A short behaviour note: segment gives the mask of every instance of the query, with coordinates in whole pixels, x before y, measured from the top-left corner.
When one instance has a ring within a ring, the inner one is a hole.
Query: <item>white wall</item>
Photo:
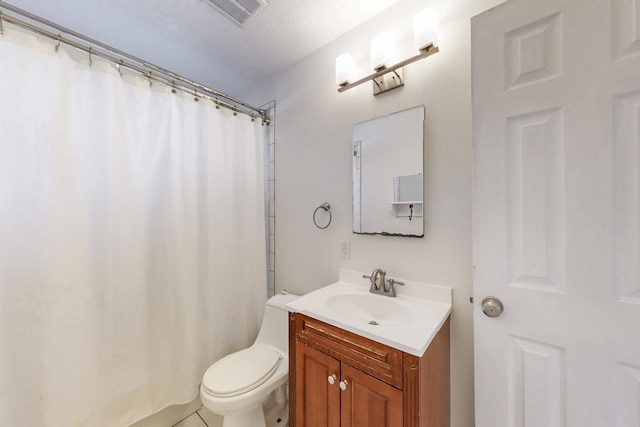
[[[473,425],[473,362],[472,307],[469,301],[472,291],[471,174],[472,170],[470,28],[471,17],[503,1],[499,0],[401,0],[386,12],[370,20],[245,94],[241,98],[258,105],[275,98],[277,104],[276,129],[275,213],[276,289],[300,293],[306,293],[336,281],[339,267],[369,272],[378,267],[385,269],[391,277],[404,278],[453,287],[454,302],[451,349],[452,427],[468,427]],[[421,104],[426,106],[425,136],[425,237],[421,239],[362,235],[352,235],[351,136],[352,124]],[[376,97],[372,95],[371,84],[366,84],[339,94],[335,82],[335,57],[349,50],[359,65],[358,77],[369,74],[369,45],[371,38],[383,31],[406,35],[407,50],[400,53],[404,58],[413,55],[412,31],[413,15],[431,4],[435,5],[440,15],[440,53],[404,68],[405,87]],[[327,230],[317,230],[312,221],[313,210],[325,201],[331,203],[333,222]],[[351,240],[351,259],[345,260],[339,258],[339,240]]]

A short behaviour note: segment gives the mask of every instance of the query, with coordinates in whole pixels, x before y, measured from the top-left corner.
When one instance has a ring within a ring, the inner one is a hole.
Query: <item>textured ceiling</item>
[[[174,72],[233,96],[240,94],[266,77],[284,69],[398,1],[394,0],[269,0],[269,5],[244,29],[237,26],[208,5],[206,0],[8,0],[10,4]]]

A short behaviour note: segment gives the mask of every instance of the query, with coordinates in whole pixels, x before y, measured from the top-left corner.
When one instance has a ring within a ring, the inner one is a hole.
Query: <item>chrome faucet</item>
[[[392,278],[386,280],[386,273],[384,270],[377,268],[369,275],[363,275],[363,278],[369,278],[371,283],[370,292],[373,293],[391,297],[397,297],[396,291],[394,285],[404,285],[404,283],[397,281]]]

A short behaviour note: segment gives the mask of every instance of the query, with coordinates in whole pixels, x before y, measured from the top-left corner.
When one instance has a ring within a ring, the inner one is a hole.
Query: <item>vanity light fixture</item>
[[[355,73],[355,63],[354,59],[351,54],[347,52],[341,55],[336,58],[336,82],[338,86],[342,86],[347,85],[349,81],[353,81]]]
[[[419,13],[414,18],[414,43],[419,53],[402,61],[389,65],[392,52],[389,36],[384,32],[371,41],[371,66],[375,72],[354,82],[353,76],[355,64],[352,56],[348,53],[343,54],[336,58],[336,82],[339,87],[337,92],[343,92],[368,81],[373,81],[373,94],[378,95],[404,85],[402,67],[409,64],[439,52],[437,34],[437,18],[435,8],[431,7]]]
[[[384,32],[371,40],[371,68],[376,71],[384,70],[391,62],[390,58],[392,54],[392,49],[391,40],[389,34]]]
[[[434,8],[430,7],[422,11],[414,16],[414,43],[417,50],[422,51],[432,45],[436,47],[438,46],[437,30],[437,20],[438,22],[437,14]]]

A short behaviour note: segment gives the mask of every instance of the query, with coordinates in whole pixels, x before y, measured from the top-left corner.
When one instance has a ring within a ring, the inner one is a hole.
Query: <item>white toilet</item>
[[[290,294],[278,294],[267,300],[260,330],[254,344],[248,348],[226,356],[215,363],[205,372],[200,389],[201,400],[206,408],[213,412],[223,416],[223,427],[264,427],[287,426],[288,416],[287,384],[288,380],[288,310],[286,305],[300,296]]]

